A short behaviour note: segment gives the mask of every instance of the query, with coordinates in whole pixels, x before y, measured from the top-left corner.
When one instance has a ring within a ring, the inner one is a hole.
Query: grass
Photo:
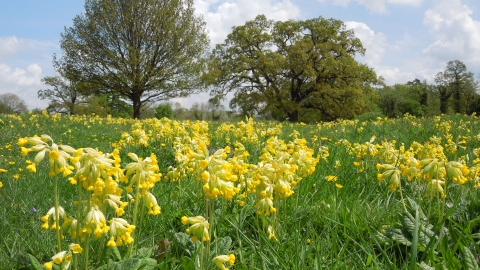
[[[275,219],[256,214],[254,194],[248,195],[242,208],[236,200],[214,199],[215,219],[211,235],[211,256],[232,253],[237,257],[233,269],[412,269],[423,264],[434,267],[462,262],[461,258],[480,254],[475,236],[479,228],[477,220],[479,204],[474,161],[480,143],[478,139],[480,121],[477,117],[457,115],[428,118],[379,119],[372,121],[342,121],[314,125],[262,122],[222,123],[181,122],[147,120],[141,121],[95,117],[32,115],[12,116],[0,115],[0,169],[8,170],[0,175],[0,206],[0,234],[4,235],[0,243],[0,269],[32,269],[29,253],[41,263],[49,262],[56,251],[55,232],[41,229],[41,218],[53,205],[53,180],[48,175],[48,162],[39,163],[36,174],[26,171],[26,160],[35,158],[33,153],[23,157],[17,144],[19,138],[48,133],[57,144],[66,144],[76,148],[92,147],[108,154],[122,145],[120,152],[123,167],[130,161],[127,155],[130,151],[141,157],[146,157],[153,153],[157,155],[160,171],[165,177],[169,166],[178,166],[179,162],[175,160],[175,138],[181,136],[195,137],[202,133],[210,142],[208,148],[211,153],[228,145],[233,149],[236,141],[242,142],[250,153],[249,164],[257,164],[268,139],[274,135],[288,143],[295,129],[318,156],[321,149],[329,155],[319,161],[313,173],[302,180],[293,190],[293,195],[276,203],[277,213]],[[143,214],[135,236],[136,250],[153,250],[148,256],[155,259],[155,269],[194,269],[200,262],[199,244],[191,242],[185,232],[186,226],[180,222],[182,216],[206,215],[205,196],[195,176],[188,175],[176,183],[163,179],[151,190],[162,209],[160,215],[154,216]],[[426,180],[420,186],[401,176],[402,202],[399,190],[391,192],[388,181],[378,182],[376,163],[386,163],[378,155],[357,157],[354,145],[366,145],[373,137],[378,149],[382,142],[395,140],[396,150],[403,144],[407,151],[414,141],[426,146],[433,136],[441,137],[444,150],[449,136],[457,143],[465,136],[465,143],[454,153],[445,153],[445,161],[459,160],[465,162],[471,172],[462,186],[452,182],[449,175],[445,175],[447,195],[444,201],[440,198],[425,199]],[[68,212],[75,212],[76,187],[59,177],[60,203]],[[146,146],[125,142],[124,132],[128,132],[137,142],[136,131],[143,131],[150,136]],[[412,230],[405,218],[406,211],[416,217],[415,207],[407,201],[414,201],[426,218],[417,217]],[[277,241],[270,239],[267,224],[274,224]],[[91,258],[90,267],[99,267],[108,261]],[[421,238],[422,228],[431,228],[433,236]],[[98,249],[98,241],[90,245],[91,254]],[[127,207],[125,219],[132,220],[132,211]],[[326,181],[325,177],[331,175],[338,176],[335,182]],[[206,269],[213,269],[214,265],[209,260],[205,264]],[[448,237],[442,234],[445,227],[451,232]],[[63,249],[72,241],[66,236]],[[126,247],[119,247],[121,255],[126,252]],[[462,266],[466,269],[474,269],[475,265]]]

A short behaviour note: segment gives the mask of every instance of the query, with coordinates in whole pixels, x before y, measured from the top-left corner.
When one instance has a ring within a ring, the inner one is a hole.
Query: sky
[[[433,84],[435,75],[445,69],[448,61],[459,60],[466,64],[468,71],[475,73],[475,79],[480,80],[480,1],[476,0],[225,0],[194,0],[197,15],[203,16],[208,30],[212,49],[215,44],[222,43],[233,27],[254,19],[258,14],[263,14],[269,19],[284,21],[289,20],[303,20],[318,17],[339,19],[345,23],[346,27],[353,30],[366,49],[365,56],[356,56],[356,59],[374,69],[378,76],[383,76],[387,85],[410,82],[416,78]],[[61,34],[66,27],[71,27],[75,16],[84,12],[84,0],[0,0],[0,82],[0,93],[15,93],[26,102],[28,109],[45,109],[49,101],[37,99],[37,90],[48,88],[41,81],[44,77],[57,75],[52,64],[53,54],[61,56],[60,42]],[[171,100],[189,109],[194,102],[207,102],[209,95],[205,93],[187,98]]]

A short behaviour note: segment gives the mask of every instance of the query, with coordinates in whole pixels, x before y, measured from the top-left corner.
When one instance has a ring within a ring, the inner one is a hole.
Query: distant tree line
[[[457,113],[467,114],[480,113],[480,83],[474,79],[474,74],[468,71],[466,65],[462,62],[458,60],[448,62],[445,70],[436,74],[435,79],[435,84],[429,84],[425,81],[415,79],[404,84],[396,84],[392,86],[385,86],[377,90],[380,98],[377,103],[381,113],[390,117],[397,117],[408,113],[415,116],[429,116],[442,114]]]

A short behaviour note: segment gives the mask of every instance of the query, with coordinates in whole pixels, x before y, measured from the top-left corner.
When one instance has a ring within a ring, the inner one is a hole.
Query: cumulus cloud
[[[21,68],[13,68],[6,64],[0,62],[0,93],[12,93],[16,94],[26,102],[28,109],[39,108],[45,108],[47,104],[43,101],[38,100],[37,95],[37,91],[41,89],[42,85],[41,80],[43,76],[42,68],[37,64],[30,64],[25,69]]]
[[[388,44],[386,40],[386,36],[381,32],[375,33],[367,24],[360,22],[350,21],[345,22],[346,28],[354,30],[355,36],[360,39],[366,51],[365,56],[361,58],[366,64],[371,65],[378,65],[382,59]]]
[[[472,19],[472,15],[473,11],[459,0],[444,0],[433,8],[427,10],[424,14],[424,24],[429,28],[430,32],[436,40],[422,51],[424,54],[437,60],[445,65],[449,60],[459,60],[464,62],[469,69],[472,68],[480,72],[480,21]]]
[[[355,2],[366,7],[369,10],[376,13],[385,13],[388,11],[387,6],[388,4],[399,5],[408,5],[417,6],[423,2],[423,0],[353,0]],[[319,2],[326,3],[331,3],[339,6],[346,7],[353,1],[351,0],[318,0]]]
[[[222,43],[226,37],[231,31],[232,27],[244,24],[247,20],[253,20],[258,14],[264,14],[268,19],[279,20],[286,20],[298,18],[300,11],[298,7],[288,0],[277,1],[275,0],[264,0],[260,1],[252,0],[221,1],[215,0],[195,0],[195,6],[197,14],[201,14],[206,22],[212,44]]]
[[[357,56],[357,60],[368,65],[370,67],[374,69],[378,76],[382,76],[384,78],[387,85],[392,85],[396,83],[405,83],[414,79],[414,78],[425,79],[423,67],[417,61],[400,63],[394,61],[390,61],[392,58],[392,54],[396,54],[406,46],[404,41],[397,41],[394,43],[387,42],[387,36],[381,32],[376,32],[363,22],[347,21],[345,24],[347,29],[353,29],[356,37],[360,39],[366,51],[365,56],[361,57]]]
[[[29,109],[38,108],[44,108],[48,105],[46,101],[42,101],[37,98],[37,91],[43,87],[41,80],[45,75],[45,70],[50,71],[54,71],[51,62],[52,58],[52,54],[58,50],[59,46],[57,42],[49,41],[42,41],[19,38],[15,36],[0,37],[0,93],[14,93],[24,100]]]

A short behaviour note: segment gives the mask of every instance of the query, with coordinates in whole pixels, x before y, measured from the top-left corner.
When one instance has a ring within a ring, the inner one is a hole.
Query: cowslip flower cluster
[[[235,264],[235,259],[236,259],[234,254],[229,254],[231,255],[221,255],[214,257],[212,261],[219,269],[224,270],[228,269]],[[225,263],[229,263],[229,267],[227,267],[226,268]]]
[[[71,265],[72,259],[72,254],[78,254],[82,253],[83,249],[81,248],[79,244],[73,243],[69,245],[69,249],[68,250],[59,252],[53,256],[51,261],[44,263],[44,267],[48,270],[52,270],[55,264],[61,267],[61,269],[69,269]]]
[[[186,233],[192,235],[191,241],[195,242],[201,239],[201,241],[206,242],[210,241],[209,230],[209,226],[210,226],[207,220],[203,217],[202,216],[190,217],[183,216],[181,219],[181,223],[184,225],[188,224],[192,225],[190,227],[186,229]]]

